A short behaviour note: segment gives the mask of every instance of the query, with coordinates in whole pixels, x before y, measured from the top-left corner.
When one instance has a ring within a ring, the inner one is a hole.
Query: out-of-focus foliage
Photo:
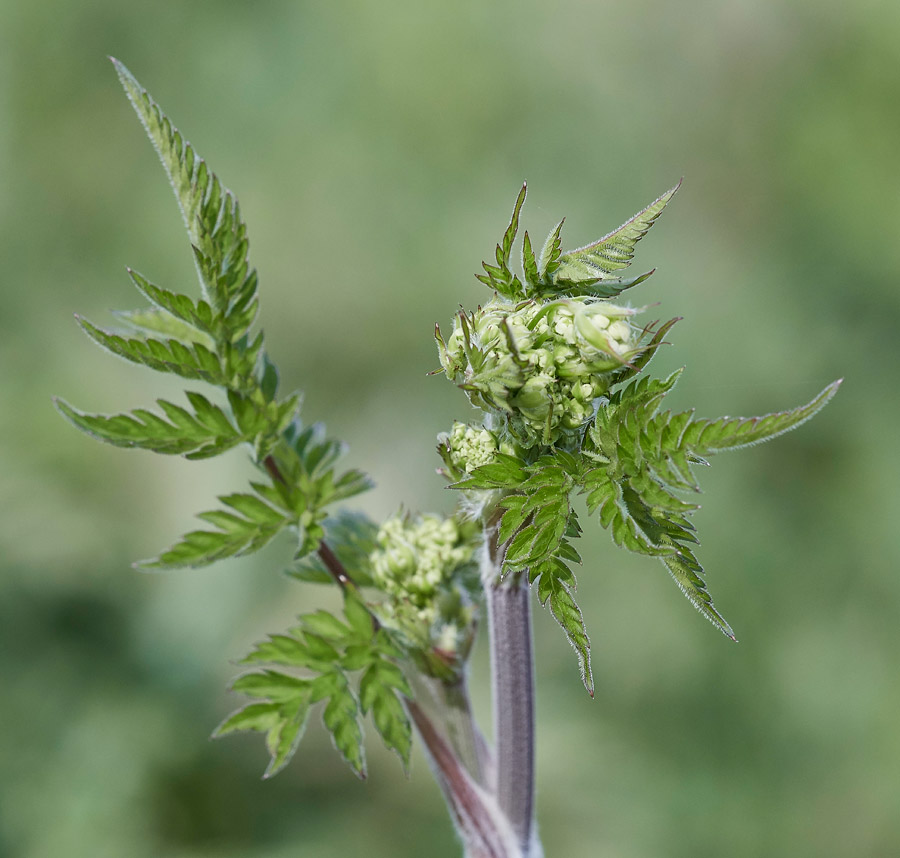
[[[900,119],[896,107],[900,6],[880,0],[681,4],[393,4],[1,2],[0,16],[0,230],[3,264],[0,412],[0,675],[0,854],[28,858],[96,856],[266,858],[305,856],[458,854],[439,797],[415,755],[409,783],[380,749],[370,757],[368,787],[333,762],[327,731],[311,722],[304,765],[263,783],[257,741],[203,742],[238,701],[219,692],[252,642],[318,606],[319,590],[267,572],[290,558],[290,546],[274,543],[267,558],[171,575],[137,574],[128,565],[180,534],[194,511],[248,475],[237,454],[228,468],[103,448],[73,431],[51,410],[50,395],[59,392],[94,412],[123,407],[139,370],[86,347],[71,312],[94,318],[132,298],[124,266],[132,263],[153,282],[188,285],[195,275],[170,198],[104,56],[119,55],[152,90],[240,197],[265,289],[261,322],[286,386],[306,389],[306,407],[352,444],[350,460],[371,470],[379,485],[364,507],[377,518],[418,497],[425,511],[453,505],[434,469],[434,436],[466,413],[463,396],[424,373],[435,368],[432,327],[485,297],[474,277],[508,215],[509,198],[527,177],[534,234],[547,233],[566,212],[568,242],[581,244],[684,175],[672,214],[654,228],[652,261],[660,270],[641,290],[660,318],[681,315],[676,348],[658,354],[658,373],[694,366],[671,396],[673,409],[695,404],[699,413],[763,413],[806,400],[835,376],[847,378],[841,395],[818,420],[747,457],[722,458],[705,477],[704,556],[720,607],[743,632],[733,647],[681,608],[664,579],[596,535],[583,545],[578,598],[591,619],[595,702],[572,683],[569,648],[546,613],[537,612],[540,818],[546,854],[627,858],[773,855],[876,856],[900,853],[900,693],[896,681],[900,603],[900,468],[890,446],[898,420],[900,234]],[[151,374],[131,408],[181,389]],[[310,311],[306,287],[328,280],[327,299]]]

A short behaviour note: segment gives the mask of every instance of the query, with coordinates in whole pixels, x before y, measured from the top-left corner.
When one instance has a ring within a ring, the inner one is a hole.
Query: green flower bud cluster
[[[634,327],[629,319],[639,311],[591,298],[573,298],[541,303],[529,300],[513,306],[494,301],[470,314],[460,313],[446,345],[437,331],[440,359],[445,373],[465,390],[473,406],[505,416],[509,430],[524,446],[555,443],[563,435],[576,431],[594,415],[595,401],[606,393],[615,379],[615,372],[641,352],[642,329]]]
[[[447,468],[440,472],[454,480],[458,480],[471,473],[473,469],[493,461],[498,450],[497,440],[493,434],[485,428],[454,422],[450,432],[438,434],[438,451]]]
[[[374,583],[389,598],[378,607],[379,620],[401,632],[427,658],[437,649],[444,664],[452,663],[467,654],[474,635],[475,608],[467,594],[478,590],[478,571],[475,557],[480,530],[476,523],[460,522],[453,518],[425,515],[413,521],[407,516],[399,515],[386,520],[379,530],[376,539],[378,547],[370,555]]]

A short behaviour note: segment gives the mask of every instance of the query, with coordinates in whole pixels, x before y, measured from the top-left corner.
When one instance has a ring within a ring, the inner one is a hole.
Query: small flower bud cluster
[[[557,441],[560,436],[581,426],[594,414],[594,401],[607,392],[613,379],[611,374],[639,353],[640,329],[634,328],[628,319],[639,311],[594,299],[563,299],[544,304],[528,301],[512,307],[493,302],[469,315],[460,314],[446,345],[438,338],[442,366],[448,376],[465,389],[472,403],[485,410],[506,414],[511,432],[526,446]]]
[[[438,437],[438,450],[447,467],[445,474],[453,479],[460,479],[466,474],[470,474],[475,468],[489,463],[494,460],[498,447],[496,439],[492,433],[485,428],[454,422],[450,433],[441,433]]]
[[[423,668],[433,673],[435,651],[448,664],[467,653],[472,641],[475,610],[471,602],[463,596],[471,582],[476,589],[478,578],[475,557],[477,525],[469,527],[453,518],[425,515],[414,521],[403,515],[392,517],[383,524],[377,535],[378,547],[370,556],[375,584],[389,597],[379,608],[379,619],[401,632],[419,650],[426,662]]]

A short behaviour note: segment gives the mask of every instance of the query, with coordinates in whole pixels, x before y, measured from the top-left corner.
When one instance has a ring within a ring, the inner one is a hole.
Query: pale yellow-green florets
[[[450,471],[450,476],[456,478],[464,474],[469,474],[476,468],[489,463],[494,460],[498,447],[495,436],[485,428],[454,422],[450,432],[438,435],[439,451]]]
[[[413,520],[406,516],[398,515],[387,520],[381,527],[376,538],[378,547],[370,556],[375,584],[389,597],[381,607],[384,619],[411,636],[453,652],[459,649],[459,636],[468,634],[473,616],[472,606],[461,603],[457,594],[461,585],[460,577],[478,577],[475,571],[476,527],[460,524],[456,519],[425,515]]]
[[[560,436],[583,425],[594,413],[595,401],[609,390],[614,373],[640,352],[639,342],[641,331],[629,322],[637,310],[594,299],[562,299],[544,304],[529,300],[514,306],[493,302],[471,314],[460,314],[446,345],[438,338],[442,366],[448,376],[459,384],[478,408],[506,415],[508,426],[518,440],[530,446],[536,443],[554,443]]]

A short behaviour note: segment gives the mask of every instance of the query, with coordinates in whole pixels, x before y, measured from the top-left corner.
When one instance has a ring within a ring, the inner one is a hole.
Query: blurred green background
[[[128,565],[167,546],[218,493],[241,487],[249,470],[240,453],[200,464],[104,447],[75,432],[51,408],[51,394],[98,412],[142,405],[182,387],[101,353],[78,330],[71,313],[108,323],[107,310],[140,304],[123,271],[128,264],[171,289],[194,288],[191,260],[171,192],[104,55],[124,60],[242,201],[262,279],[262,323],[286,384],[306,389],[305,414],[327,422],[380,484],[363,505],[379,518],[399,507],[449,510],[451,501],[435,474],[434,435],[469,410],[463,395],[437,376],[431,327],[488,295],[471,275],[494,248],[523,177],[530,182],[524,224],[539,241],[563,214],[570,248],[600,236],[684,176],[684,187],[638,253],[637,266],[661,268],[632,300],[653,304],[649,317],[684,316],[655,370],[688,365],[672,403],[707,415],[761,413],[805,402],[836,376],[847,378],[838,398],[813,423],[767,446],[714,460],[698,520],[711,591],[742,642],[734,646],[698,617],[656,562],[624,554],[589,527],[579,590],[593,642],[596,701],[581,689],[573,654],[547,613],[538,611],[539,816],[547,857],[665,858],[900,856],[900,498],[897,447],[900,307],[900,5],[890,1],[578,2],[343,3],[2,0],[0,4],[0,218],[3,300],[0,316],[0,855],[18,858],[200,858],[458,856],[458,847],[422,757],[415,757],[412,780],[371,740],[369,784],[360,784],[339,762],[317,723],[288,771],[264,783],[265,752],[257,736],[208,743],[207,735],[236,702],[224,689],[249,643],[334,595],[291,583],[278,573],[291,548],[279,542],[256,558],[178,574],[138,575]],[[474,669],[479,710],[489,717],[483,648]]]

